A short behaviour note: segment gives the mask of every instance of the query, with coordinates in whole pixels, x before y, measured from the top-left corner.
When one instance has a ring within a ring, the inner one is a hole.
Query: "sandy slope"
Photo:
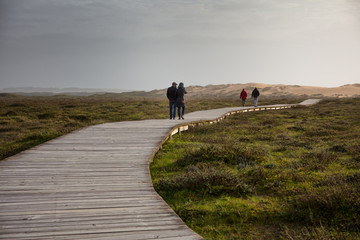
[[[188,93],[187,97],[203,97],[207,96],[220,97],[231,97],[239,95],[243,87],[250,95],[255,86],[257,86],[262,96],[303,96],[326,97],[360,97],[360,84],[356,84],[346,85],[338,87],[333,88],[317,87],[308,86],[288,85],[276,85],[253,83],[249,83],[245,84],[232,84],[218,85],[196,86],[192,86],[186,87]],[[167,89],[162,89],[158,90],[151,91],[152,94],[162,96]]]

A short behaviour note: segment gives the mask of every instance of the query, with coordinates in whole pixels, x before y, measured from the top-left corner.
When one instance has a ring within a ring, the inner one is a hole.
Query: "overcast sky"
[[[105,88],[140,90],[150,90],[168,87],[173,81],[184,82],[185,86],[197,85],[256,82],[274,84],[291,84],[330,87],[353,83],[360,83],[360,0],[158,0],[0,0],[0,88],[15,87],[61,87]]]

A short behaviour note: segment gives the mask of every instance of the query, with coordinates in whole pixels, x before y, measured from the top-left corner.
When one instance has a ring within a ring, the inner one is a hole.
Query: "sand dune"
[[[271,97],[294,96],[321,97],[360,97],[360,84],[351,84],[333,88],[319,87],[308,86],[290,85],[275,85],[256,83],[248,83],[244,84],[232,84],[218,85],[196,86],[190,86],[186,87],[188,93],[187,97],[206,97],[210,96],[217,97],[231,97],[238,96],[243,88],[249,93],[250,95],[255,86],[259,89],[261,96]],[[149,93],[160,96],[166,92],[166,89],[162,89],[160,90],[154,90]]]
[[[255,86],[258,87],[262,97],[315,97],[319,98],[326,97],[360,97],[360,84],[350,84],[338,87],[332,88],[308,86],[290,85],[283,85],[279,84],[275,85],[258,83],[248,83],[244,84],[226,84],[218,85],[196,86],[186,86],[187,94],[186,98],[231,97],[238,97],[243,87],[250,95]],[[92,90],[90,92],[89,89],[77,89],[79,92],[50,92],[54,89],[36,89],[37,92],[31,92],[35,89],[26,89],[25,90],[16,88],[11,91],[3,91],[6,93],[12,93],[17,95],[34,96],[45,96],[64,95],[85,96],[96,95],[110,97],[141,98],[159,98],[163,99],[166,95],[167,88],[159,89],[147,92],[143,91],[130,91],[119,93],[115,91],[99,89],[97,93]]]

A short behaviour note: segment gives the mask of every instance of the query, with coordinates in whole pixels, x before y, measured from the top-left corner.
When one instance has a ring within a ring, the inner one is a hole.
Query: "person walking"
[[[178,109],[178,119],[184,119],[183,114],[184,116],[185,111],[185,107],[184,94],[187,94],[186,89],[185,91],[184,85],[181,81],[179,84],[179,86],[176,92],[176,105]],[[181,110],[182,107],[182,112]]]
[[[254,99],[254,107],[257,107],[258,99],[258,98],[260,94],[260,93],[257,88],[256,86],[252,92],[252,95],[251,95]]]
[[[175,82],[173,82],[171,88],[170,86],[167,90],[167,97],[169,101],[170,115],[170,121],[171,119],[175,120],[176,114],[176,110],[177,88],[176,89],[177,83]]]
[[[243,89],[240,94],[240,98],[242,101],[242,106],[244,107],[246,102],[247,96],[247,91],[246,93],[245,89]]]

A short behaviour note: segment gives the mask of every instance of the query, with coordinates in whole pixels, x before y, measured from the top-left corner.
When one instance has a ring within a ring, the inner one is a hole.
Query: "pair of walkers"
[[[256,86],[253,91],[251,95],[254,99],[254,107],[257,107],[258,98],[260,94],[260,93]],[[240,94],[240,98],[242,101],[242,105],[244,108],[246,101],[247,97],[247,93],[244,88]]]
[[[176,115],[176,107],[178,111],[178,119],[184,119],[185,107],[184,94],[186,94],[187,93],[182,82],[180,82],[178,88],[177,87],[177,83],[173,82],[171,88],[170,86],[167,90],[167,97],[169,100],[170,115],[170,119],[174,119],[175,121]]]

